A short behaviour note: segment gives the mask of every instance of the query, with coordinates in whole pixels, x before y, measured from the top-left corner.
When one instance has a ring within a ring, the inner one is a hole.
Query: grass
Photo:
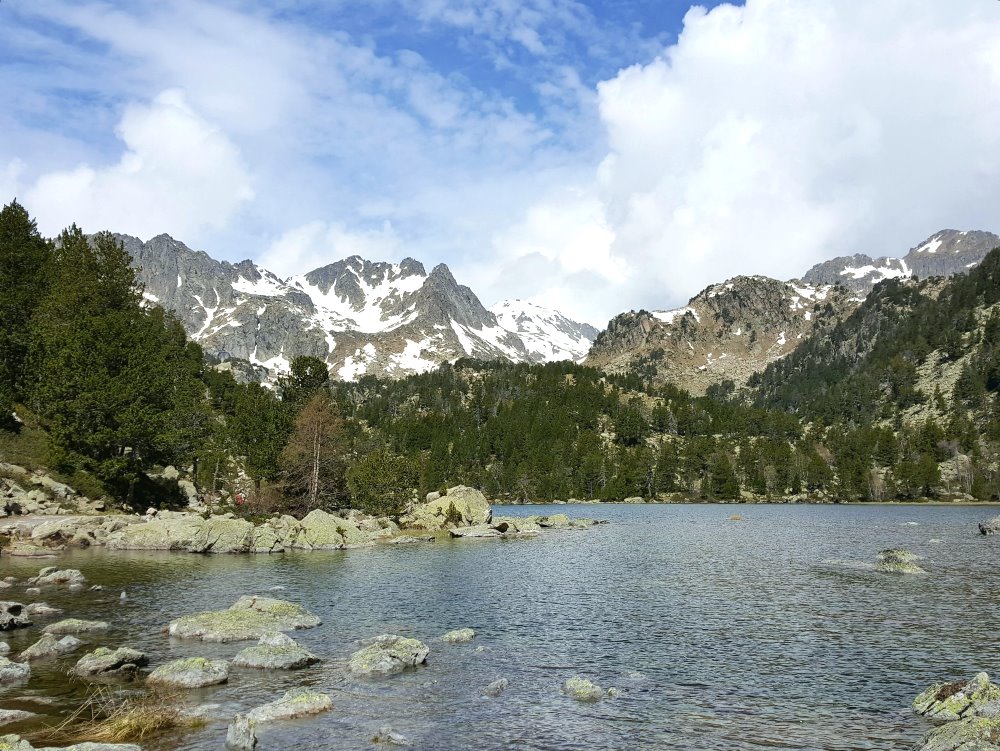
[[[48,743],[73,744],[86,742],[109,743],[136,743],[169,730],[196,728],[204,723],[204,719],[187,717],[179,708],[175,694],[157,692],[138,694],[123,694],[108,687],[98,687],[81,706],[59,724],[40,732],[36,740]]]

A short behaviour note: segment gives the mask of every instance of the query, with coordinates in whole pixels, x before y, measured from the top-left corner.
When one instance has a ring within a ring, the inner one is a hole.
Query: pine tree
[[[233,415],[227,420],[228,432],[237,455],[243,457],[246,472],[253,479],[256,491],[260,490],[262,480],[276,480],[280,474],[280,458],[292,429],[293,423],[291,409],[276,397],[273,392],[258,384],[251,383],[238,388],[235,395]]]

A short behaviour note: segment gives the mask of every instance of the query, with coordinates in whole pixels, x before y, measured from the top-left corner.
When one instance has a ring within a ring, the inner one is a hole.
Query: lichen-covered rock
[[[107,647],[100,647],[81,658],[73,669],[74,674],[84,676],[109,675],[118,676],[131,676],[137,673],[139,668],[148,665],[149,661],[146,655],[138,650],[122,647],[113,650]]]
[[[9,601],[0,601],[0,632],[29,627],[33,622],[24,614],[24,607],[21,603]]]
[[[578,701],[584,701],[591,702],[600,700],[604,695],[604,691],[597,685],[586,679],[578,677],[573,677],[565,681],[562,688],[563,692],[568,696]]]
[[[987,520],[980,522],[978,526],[981,534],[987,536],[1000,534],[1000,516],[996,516]]]
[[[41,569],[38,576],[30,579],[28,579],[28,583],[37,586],[60,585],[83,585],[87,580],[80,571],[75,569],[60,569],[56,567],[47,567]]]
[[[299,529],[292,546],[296,548],[312,550],[341,549],[369,544],[373,541],[374,536],[361,530],[359,526],[344,518],[330,514],[320,509],[315,509],[299,522]]]
[[[89,633],[108,630],[109,626],[108,622],[85,620],[73,618],[68,618],[46,626],[43,630],[45,634],[70,634]]]
[[[260,596],[243,596],[227,610],[206,612],[177,619],[169,623],[169,634],[174,637],[198,639],[213,642],[230,642],[257,639],[271,632],[310,628],[320,625],[320,619],[297,604],[273,598]]]
[[[0,738],[0,751],[35,751],[33,746],[19,736],[15,735],[2,735]]]
[[[192,657],[175,660],[158,667],[148,676],[147,681],[152,684],[186,688],[197,688],[226,683],[229,676],[229,665],[223,660],[212,660],[200,657]]]
[[[462,628],[450,631],[446,633],[441,637],[444,642],[456,644],[471,642],[475,637],[475,631],[470,628]]]
[[[1000,687],[991,682],[987,673],[981,672],[970,681],[933,685],[923,692],[913,701],[912,708],[919,714],[935,721],[952,721],[974,716],[995,717],[1000,716]]]
[[[249,552],[253,546],[255,528],[253,524],[245,520],[218,516],[213,516],[206,519],[196,515],[177,515],[165,516],[161,514],[148,522],[126,526],[109,535],[106,542],[109,549],[126,550],[165,550],[225,554]]]
[[[27,661],[42,659],[53,658],[75,651],[83,642],[73,636],[65,636],[60,638],[55,635],[46,633],[36,642],[20,653],[19,658]]]
[[[971,718],[950,722],[929,732],[917,747],[917,751],[1000,751],[1000,718],[972,717]]]
[[[291,670],[300,669],[319,662],[319,658],[314,655],[283,633],[275,633],[263,636],[257,645],[246,648],[238,653],[233,660],[233,665],[237,667],[271,670]]]
[[[439,530],[448,528],[478,526],[488,525],[492,519],[492,509],[488,501],[480,491],[466,486],[458,486],[448,489],[447,494],[439,498],[415,506],[401,521],[401,526],[431,530]]]
[[[424,663],[430,651],[425,644],[416,639],[387,634],[378,636],[367,646],[352,655],[348,663],[349,670],[357,676],[374,676],[395,674]]]
[[[251,751],[257,746],[256,723],[247,716],[237,713],[228,727],[227,732],[225,747],[231,751]]]
[[[27,741],[16,735],[5,735],[0,737],[0,751],[142,751],[140,746],[132,744],[122,744],[86,742],[64,747],[58,749],[49,747],[37,749]]]
[[[327,711],[333,707],[331,698],[326,694],[304,689],[294,689],[289,691],[280,699],[253,709],[246,715],[250,721],[260,724],[269,722],[294,719]]]
[[[875,566],[876,570],[889,573],[919,574],[927,572],[914,562],[920,558],[909,551],[898,549],[888,549],[878,552]]]
[[[0,657],[0,685],[23,682],[29,679],[31,674],[31,668],[28,664],[14,662],[4,657]]]

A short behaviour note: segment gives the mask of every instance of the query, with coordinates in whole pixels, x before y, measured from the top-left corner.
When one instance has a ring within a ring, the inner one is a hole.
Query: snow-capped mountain
[[[417,260],[408,258],[399,263],[370,262],[355,255],[299,276],[283,279],[248,260],[235,264],[217,261],[164,234],[145,242],[131,236],[118,236],[135,261],[148,301],[177,313],[190,336],[209,354],[224,359],[237,358],[249,361],[263,376],[284,373],[295,356],[310,355],[326,360],[334,376],[350,381],[365,375],[397,377],[431,370],[463,356],[531,363],[559,357],[558,352],[576,358],[583,345],[567,346],[572,333],[593,330],[543,308],[517,320],[528,331],[527,342],[516,329],[503,326],[469,288],[458,284],[445,264],[437,265],[429,274]],[[546,324],[559,336],[551,345],[540,338]]]
[[[530,352],[542,361],[579,360],[586,356],[599,332],[596,328],[588,324],[573,321],[557,311],[516,299],[501,301],[490,308],[500,326],[518,336]]]
[[[889,278],[925,278],[931,276],[949,276],[964,272],[977,265],[988,252],[1000,245],[1000,237],[992,233],[980,231],[943,230],[913,248],[903,258],[887,257],[873,258],[864,254],[840,257],[815,265],[802,277],[802,281],[809,284],[840,284],[864,296],[879,282]]]

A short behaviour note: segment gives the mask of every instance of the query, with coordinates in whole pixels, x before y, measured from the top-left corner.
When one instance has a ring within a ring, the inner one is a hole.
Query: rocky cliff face
[[[867,295],[875,284],[888,278],[915,278],[922,279],[932,276],[946,277],[965,272],[979,263],[989,251],[1000,246],[1000,237],[989,232],[971,231],[943,230],[913,248],[903,258],[883,257],[875,258],[862,254],[835,258],[812,267],[802,278],[803,282],[814,285],[840,284],[863,296]]]
[[[310,354],[328,362],[335,377],[351,380],[367,374],[396,377],[434,369],[443,361],[466,357],[532,362],[554,359],[577,359],[587,348],[580,342],[550,342],[536,335],[553,316],[569,330],[596,335],[596,331],[539,307],[504,325],[482,305],[472,290],[457,283],[446,265],[438,265],[428,274],[418,261],[408,258],[398,264],[373,262],[354,256],[285,280],[247,260],[236,264],[218,261],[164,234],[145,242],[131,236],[118,236],[135,261],[148,301],[177,313],[190,336],[201,344],[207,354],[226,360],[237,357],[257,367],[246,372],[275,375],[287,371],[293,357]]]
[[[855,295],[840,287],[787,283],[760,276],[741,276],[707,288],[691,299],[687,306],[675,310],[625,313],[613,319],[597,339],[587,359],[587,363],[615,373],[638,373],[660,382],[670,382],[696,393],[702,393],[712,384],[731,379],[737,386],[745,384],[750,375],[791,351],[806,337],[829,325],[858,304]]]

